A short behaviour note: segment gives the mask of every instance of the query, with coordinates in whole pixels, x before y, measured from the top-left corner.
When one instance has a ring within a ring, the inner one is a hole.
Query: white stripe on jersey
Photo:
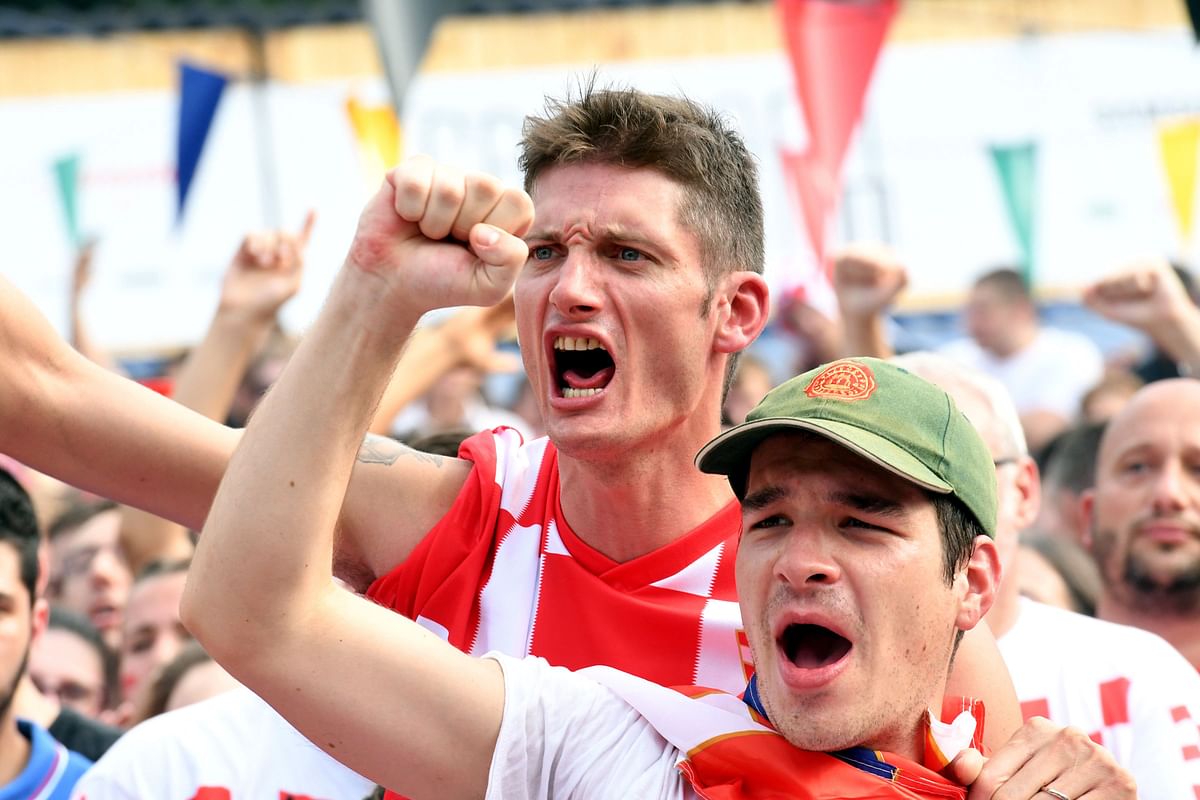
[[[715,688],[738,695],[744,689],[747,676],[742,653],[742,648],[736,631],[742,627],[739,603],[724,600],[710,599],[705,605],[700,622],[700,641],[696,656],[694,685]]]
[[[541,567],[540,549],[541,543],[541,527],[514,525],[502,539],[497,547],[490,577],[480,593],[480,615],[479,628],[470,649],[472,655],[480,656],[491,651],[523,655],[527,653],[536,613]]]
[[[654,582],[653,586],[687,593],[700,597],[707,598],[711,596],[717,570],[724,548],[723,542],[675,574]]]

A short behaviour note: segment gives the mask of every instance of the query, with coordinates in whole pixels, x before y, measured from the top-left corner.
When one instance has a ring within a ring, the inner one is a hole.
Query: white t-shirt
[[[1104,371],[1103,358],[1097,346],[1087,337],[1072,332],[1043,327],[1028,347],[1007,358],[999,358],[982,348],[971,338],[955,340],[939,350],[944,356],[974,368],[998,380],[1009,392],[1019,412],[1050,411],[1070,420],[1077,417],[1083,395],[1101,380]]]
[[[636,798],[647,800],[691,800],[697,797],[675,766],[683,757],[639,712],[616,696],[611,689],[568,670],[552,667],[543,659],[517,659],[490,653],[503,667],[505,686],[504,715],[489,774],[487,800],[526,800],[574,797],[603,798]]]
[[[1011,674],[1025,717],[1044,716],[1059,724],[1080,728],[1111,752],[1118,763],[1133,774],[1142,798],[1157,800],[1198,800],[1200,791],[1200,675],[1172,646],[1156,635],[1140,629],[1106,622],[1022,598],[1016,625],[997,642]]]
[[[918,765],[862,749],[835,754],[806,753],[792,746],[736,695],[694,688],[688,695],[607,667],[591,667],[575,672],[549,665],[544,659],[490,654],[503,668],[506,695],[502,722],[489,773],[488,800],[548,800],[552,798],[635,798],[642,800],[699,800],[697,788],[722,798],[761,798],[802,797],[817,800],[852,797],[904,800],[966,798],[965,790]],[[933,722],[932,745],[951,758],[970,742],[976,727],[973,715],[964,712],[952,723]]]
[[[314,746],[262,700],[247,689],[240,688],[146,721],[129,730],[76,785],[73,800],[272,800],[293,795],[314,800],[363,800],[375,786]]]

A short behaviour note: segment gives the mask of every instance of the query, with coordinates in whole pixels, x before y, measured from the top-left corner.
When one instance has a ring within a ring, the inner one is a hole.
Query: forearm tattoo
[[[414,459],[441,468],[445,459],[441,456],[412,449],[389,437],[369,433],[365,438],[356,458],[360,463],[390,466],[402,457]]]

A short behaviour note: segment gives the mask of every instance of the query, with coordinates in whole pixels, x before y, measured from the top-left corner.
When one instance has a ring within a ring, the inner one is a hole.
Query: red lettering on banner
[[[1028,721],[1031,717],[1038,716],[1048,718],[1050,717],[1048,702],[1045,698],[1036,700],[1026,701],[1021,703],[1021,712],[1024,721]]]
[[[196,793],[190,800],[232,800],[231,790],[221,787],[199,787]]]
[[[1174,722],[1179,722],[1190,718],[1190,712],[1186,706],[1179,706],[1171,709],[1172,718]]]
[[[1100,692],[1103,720],[1105,727],[1130,722],[1128,707],[1128,696],[1130,681],[1126,678],[1119,678],[1100,684]]]
[[[1183,758],[1186,760],[1191,760],[1200,759],[1200,746],[1194,745],[1188,745],[1183,748]]]

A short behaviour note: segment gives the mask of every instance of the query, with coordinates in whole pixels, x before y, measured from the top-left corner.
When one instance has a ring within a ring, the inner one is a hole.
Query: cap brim
[[[696,455],[695,464],[703,472],[728,476],[736,494],[743,498],[750,459],[755,448],[771,435],[788,430],[804,430],[813,432],[829,439],[904,479],[938,494],[951,494],[954,488],[899,446],[875,432],[835,420],[782,418],[765,418],[737,426],[714,438]]]

